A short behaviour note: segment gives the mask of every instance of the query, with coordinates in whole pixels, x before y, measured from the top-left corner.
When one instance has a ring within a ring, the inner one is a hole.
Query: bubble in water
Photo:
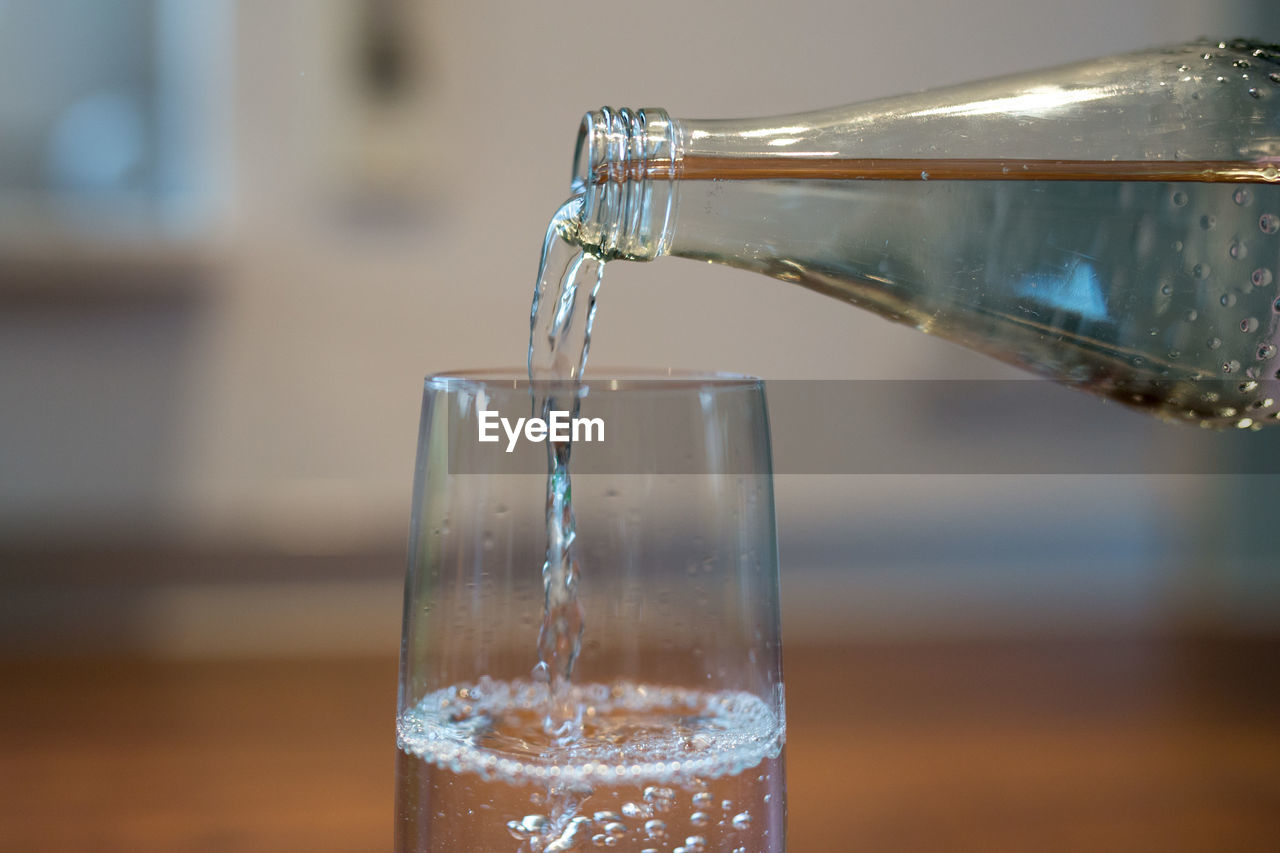
[[[1159,329],[1156,327],[1150,327],[1148,330],[1148,335],[1153,337],[1159,335]]]
[[[704,836],[696,835],[686,837],[684,845],[685,849],[691,853],[705,853],[708,842]]]
[[[1234,192],[1232,197],[1234,202],[1240,206],[1246,206],[1252,202],[1252,195],[1249,189],[1245,188],[1239,188]]]
[[[1188,322],[1194,322],[1198,317],[1198,312],[1194,309],[1188,309],[1185,313],[1185,320]]]
[[[1280,72],[1272,72],[1268,74],[1268,78],[1272,83],[1280,84]]]
[[[665,838],[667,834],[667,827],[664,821],[657,819],[651,819],[645,823],[644,828],[647,836],[651,839],[656,840],[660,840]]]
[[[1182,241],[1174,241],[1171,245],[1172,250],[1176,253],[1180,253],[1183,249],[1183,245]]]
[[[1277,353],[1277,347],[1272,344],[1268,343],[1262,345],[1258,348],[1257,355],[1257,360],[1268,360],[1275,357]]]
[[[495,507],[495,515],[500,516],[505,515],[508,511],[508,507],[502,503],[498,503]]]
[[[1225,418],[1233,417],[1238,413],[1236,408],[1232,407],[1224,407],[1217,411],[1218,416]]]
[[[721,801],[721,807],[723,811],[729,811],[733,809],[733,804],[731,800],[726,799]]]
[[[700,811],[690,814],[690,823],[694,826],[699,827],[706,826],[710,821],[710,817],[707,813]]]
[[[1206,341],[1206,346],[1211,350],[1216,350],[1221,346],[1222,342],[1220,338],[1216,337],[1212,337]]]
[[[1187,205],[1188,198],[1187,194],[1181,190],[1179,190],[1172,193],[1171,201],[1174,205],[1179,207]]]
[[[1229,248],[1229,255],[1235,259],[1242,259],[1247,257],[1248,251],[1246,246],[1242,242],[1238,241],[1233,241]]]
[[[1263,287],[1267,286],[1272,282],[1273,277],[1271,270],[1267,268],[1258,268],[1253,271],[1250,280],[1254,287]]]
[[[1240,368],[1240,363],[1236,360],[1230,360],[1222,364],[1222,371],[1225,373],[1232,373],[1238,371]]]
[[[1238,390],[1243,393],[1249,393],[1257,388],[1257,383],[1251,380],[1238,384]]]
[[[495,547],[495,539],[491,532],[485,531],[483,535],[482,546],[484,551],[492,551]]]
[[[650,804],[657,810],[661,812],[670,810],[674,805],[676,798],[675,791],[670,788],[651,786],[644,789],[643,796],[645,802]]]
[[[1179,358],[1181,354],[1179,350],[1175,349],[1170,349],[1167,353],[1167,357],[1171,360],[1175,360]]]
[[[643,816],[645,812],[639,805],[633,802],[626,802],[621,807],[621,812],[624,817],[635,818]]]
[[[1233,307],[1237,300],[1235,294],[1228,292],[1221,296],[1219,301],[1222,306],[1227,307]]]
[[[526,815],[521,821],[512,820],[507,822],[507,827],[511,835],[518,840],[524,840],[532,837],[542,831],[548,821],[544,815]]]
[[[626,834],[627,830],[626,825],[620,822],[615,821],[604,824],[604,833],[611,838],[619,838]]]
[[[700,809],[709,808],[713,802],[713,798],[710,793],[703,791],[694,794],[692,798],[692,804],[695,808]]]
[[[597,811],[592,815],[593,820],[598,823],[615,822],[619,821],[620,817],[616,812],[610,811]]]
[[[732,823],[735,828],[741,830],[745,830],[750,826],[752,818],[749,812],[744,811],[736,815],[732,819]]]
[[[1254,422],[1251,418],[1242,418],[1236,423],[1236,427],[1241,429],[1245,429],[1249,428],[1253,426]]]
[[[1261,96],[1259,91],[1257,87],[1250,87],[1246,90],[1249,96],[1255,99],[1259,99]]]
[[[1167,296],[1171,295],[1172,291],[1172,287],[1168,284],[1161,285],[1160,292],[1161,294]]]
[[[1195,277],[1199,279],[1207,279],[1211,272],[1210,266],[1205,263],[1197,263],[1192,267],[1192,272]]]
[[[1257,319],[1253,317],[1247,317],[1241,321],[1239,327],[1242,332],[1251,333],[1258,329],[1259,323]]]
[[[1274,234],[1280,231],[1280,218],[1274,214],[1270,213],[1265,213],[1259,219],[1259,227],[1262,232],[1266,234]]]

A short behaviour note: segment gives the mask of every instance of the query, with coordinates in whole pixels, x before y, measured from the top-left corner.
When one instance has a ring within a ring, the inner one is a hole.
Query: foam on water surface
[[[780,753],[785,737],[780,720],[759,697],[736,691],[712,692],[628,683],[572,685],[571,701],[579,710],[582,734],[568,745],[548,734],[540,723],[547,701],[547,684],[522,681],[506,682],[484,679],[474,684],[457,685],[430,693],[397,720],[398,746],[407,753],[457,773],[472,773],[509,783],[679,783],[695,778],[715,778],[740,772]]]

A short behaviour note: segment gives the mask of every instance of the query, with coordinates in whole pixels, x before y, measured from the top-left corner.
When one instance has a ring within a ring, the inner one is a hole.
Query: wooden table
[[[1280,851],[1280,641],[1121,640],[790,648],[788,656],[790,850],[794,853],[857,851]],[[137,660],[13,661],[0,664],[0,851],[61,851],[388,851],[391,843],[395,660],[389,656],[377,659],[186,663]]]

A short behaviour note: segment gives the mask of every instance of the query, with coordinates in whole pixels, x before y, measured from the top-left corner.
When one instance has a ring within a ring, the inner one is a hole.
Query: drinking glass
[[[398,699],[396,850],[549,853],[600,848],[621,851],[784,851],[785,845],[784,729],[776,536],[764,385],[757,379],[725,375],[614,374],[575,385],[530,387],[518,371],[432,376],[426,381],[415,477]],[[499,421],[539,415],[543,398],[602,423],[602,436],[582,434],[572,444],[566,492],[572,496],[572,516],[548,496],[548,446],[521,435],[512,443]],[[549,525],[572,544],[573,572],[566,578],[547,571]],[[540,633],[560,641],[542,646],[574,664],[567,685],[557,684],[540,658]],[[571,605],[543,630],[546,602]],[[479,441],[485,423],[498,433],[499,441]]]

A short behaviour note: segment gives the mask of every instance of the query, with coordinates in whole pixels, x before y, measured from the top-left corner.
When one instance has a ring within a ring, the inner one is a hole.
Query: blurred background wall
[[[850,3],[806,0],[775,4],[660,0],[614,8],[598,3],[417,3],[410,0],[111,0],[0,0],[0,636],[9,652],[131,648],[176,655],[393,649],[422,375],[444,369],[523,363],[537,247],[548,216],[565,195],[578,117],[599,105],[662,106],[678,117],[733,117],[807,110],[1213,34],[1280,40],[1280,24],[1267,0]],[[1271,552],[1271,478],[1139,476],[780,476],[778,497],[788,637],[1152,629],[1251,630],[1280,623],[1280,575]],[[1000,377],[1010,372],[952,346],[761,277],[671,260],[611,267],[599,311],[592,363],[722,369],[783,378]]]

